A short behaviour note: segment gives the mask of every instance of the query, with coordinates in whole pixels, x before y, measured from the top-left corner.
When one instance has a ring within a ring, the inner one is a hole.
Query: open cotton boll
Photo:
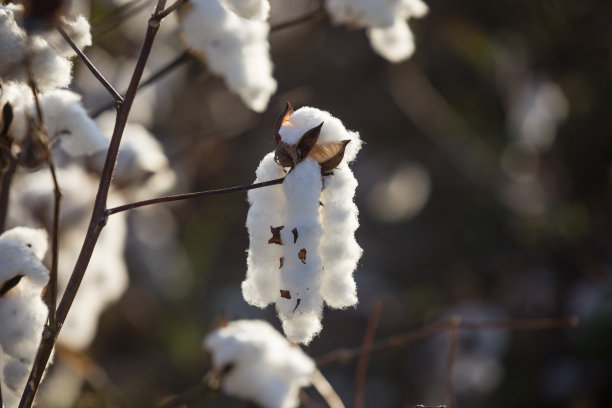
[[[100,131],[93,120],[89,117],[81,103],[81,97],[72,91],[64,90],[53,90],[40,95],[39,101],[48,136],[53,143],[58,143],[59,147],[72,157],[88,155],[107,149],[108,140]],[[35,106],[33,102],[26,106],[14,108],[15,118],[10,133],[14,140],[23,141],[29,132],[27,117],[35,117]]]
[[[213,368],[219,373],[223,373],[220,380],[223,391],[229,395],[252,401],[266,408],[289,408],[298,406],[298,395],[300,388],[308,386],[316,369],[314,362],[299,348],[291,344],[267,322],[259,320],[237,320],[217,329],[206,336],[204,340],[204,348],[211,353]]]
[[[28,82],[26,58],[29,58],[32,75],[38,89],[44,91],[69,86],[71,79],[71,62],[59,55],[41,35],[33,35],[28,37],[24,29],[18,25],[24,10],[22,5],[10,4],[6,6],[0,6],[0,77],[5,81],[15,81]]]
[[[44,254],[46,243],[46,233],[42,230],[36,230],[23,227],[5,232],[0,237],[0,305],[0,347],[3,353],[0,369],[2,376],[1,390],[4,406],[8,408],[17,407],[33,364],[48,310],[41,298],[42,291],[48,281],[48,272],[37,255]]]
[[[321,289],[321,293],[327,305],[334,308],[345,308],[357,304],[356,285],[352,275],[362,254],[362,250],[357,243],[354,236],[355,232],[359,225],[358,220],[358,210],[353,200],[357,185],[357,181],[346,163],[341,163],[337,168],[333,170],[333,174],[324,179],[324,187],[321,197],[321,216],[325,231],[320,247],[321,256],[325,267]]]
[[[283,255],[283,246],[267,243],[270,236],[270,227],[284,225],[286,221],[286,201],[281,186],[271,186],[264,189],[253,189],[248,192],[248,200],[250,204],[246,225],[249,232],[250,243],[247,258],[247,275],[242,284],[243,297],[248,303],[262,308],[273,302],[278,298],[280,289],[280,259]],[[274,153],[272,152],[266,155],[257,168],[255,183],[271,180],[285,176],[284,170],[274,162]]]
[[[354,160],[358,152],[361,148],[362,142],[358,134],[347,130],[339,119],[333,116],[329,112],[310,107],[301,107],[291,114],[289,122],[282,126],[279,131],[282,141],[291,145],[295,145],[303,134],[306,131],[323,123],[318,140],[317,144],[325,144],[350,140],[345,149],[343,161],[350,162]]]
[[[283,322],[283,327],[289,340],[299,343],[308,343],[321,330],[321,325],[315,320],[320,320],[323,304],[323,300],[319,292],[323,270],[323,266],[319,253],[319,245],[323,232],[319,219],[319,205],[322,185],[320,165],[313,159],[308,158],[296,165],[292,171],[288,173],[282,185],[287,205],[287,220],[280,232],[283,244],[283,262],[280,281],[281,290],[286,291],[286,296],[281,296],[276,303],[279,316]],[[307,328],[301,325],[307,322]]]
[[[270,11],[270,4],[268,0],[224,0],[226,6],[238,15],[246,19],[260,21],[267,21]]]
[[[384,28],[371,28],[367,30],[367,34],[373,49],[379,54],[391,62],[397,63],[408,59],[413,53],[415,48],[413,35],[408,25],[404,20],[396,18],[392,26]]]
[[[186,4],[180,23],[183,38],[186,44],[204,56],[207,64],[211,71],[223,77],[230,90],[238,94],[246,105],[258,112],[265,110],[271,95],[275,92],[277,85],[272,75],[272,63],[270,58],[268,38],[269,24],[263,21],[251,20],[242,17],[227,7],[225,3],[219,0],[194,0]],[[231,5],[239,5],[237,1]]]

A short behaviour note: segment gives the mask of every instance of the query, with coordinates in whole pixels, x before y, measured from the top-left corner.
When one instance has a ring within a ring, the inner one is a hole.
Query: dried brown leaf
[[[321,124],[305,132],[300,138],[296,144],[296,148],[298,153],[298,162],[302,161],[310,154],[312,150],[315,146],[319,138],[320,132],[322,127],[324,123],[322,122]]]
[[[272,237],[268,240],[268,244],[274,244],[283,245],[282,240],[280,235],[280,231],[284,228],[284,226],[274,227],[271,226],[270,229],[271,229]]]
[[[298,237],[298,232],[297,228],[293,228],[295,229],[292,229],[292,231],[294,239],[294,245],[297,241]]]
[[[275,143],[277,144],[281,141],[281,137],[279,133],[281,127],[290,123],[290,117],[294,112],[293,108],[289,102],[287,102],[284,109],[278,117],[275,124],[274,129],[274,135]]]
[[[284,262],[284,257],[280,257],[279,260],[280,264],[279,268],[280,270],[283,266]]]
[[[339,165],[343,159],[346,147],[350,140],[345,140],[340,142],[335,143],[319,144],[315,145],[309,155],[309,156],[313,158],[320,164],[322,173],[325,173],[333,169]]]
[[[287,299],[291,299],[290,291],[288,290],[282,290],[281,288],[280,292],[280,296],[283,298]]]
[[[6,281],[1,285],[0,286],[0,296],[4,295],[17,285],[24,275],[18,275]]]
[[[298,307],[300,305],[301,299],[302,298],[298,298],[296,304],[295,308],[293,309],[293,313],[295,313],[295,311]]]
[[[302,263],[306,264],[306,256],[307,252],[306,249],[302,248],[299,252],[298,254],[298,258],[302,261]]]

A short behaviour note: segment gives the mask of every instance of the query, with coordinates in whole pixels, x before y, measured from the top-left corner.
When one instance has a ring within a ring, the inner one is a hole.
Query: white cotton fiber
[[[289,408],[298,406],[298,395],[300,388],[308,386],[316,369],[314,362],[298,347],[291,344],[267,322],[258,320],[238,320],[216,329],[204,338],[204,347],[211,355],[213,368],[220,374],[221,387],[225,393],[254,402],[266,408]]]
[[[347,163],[353,160],[361,147],[361,141],[357,132],[347,131],[340,121],[327,112],[305,106],[289,115],[279,130],[281,149],[293,149],[305,133],[323,123],[317,142],[313,150],[331,146],[338,146],[340,142],[348,140],[343,161],[335,168],[322,174],[321,166],[314,157],[308,155],[293,165],[285,177],[281,189],[276,186],[249,191],[250,208],[247,219],[250,241],[247,276],[243,284],[243,294],[246,301],[261,308],[274,301],[286,335],[291,341],[308,344],[322,328],[321,321],[323,302],[334,308],[344,308],[357,304],[356,287],[352,276],[362,252],[354,237],[358,224],[358,212],[353,200],[357,183]],[[274,151],[265,157],[257,171],[257,182],[283,177],[284,169],[274,161]],[[275,237],[269,227],[281,228]]]
[[[53,90],[42,94],[39,98],[43,119],[49,138],[53,144],[59,144],[60,148],[73,157],[88,155],[105,150],[108,145],[108,141],[98,128],[95,123],[88,115],[81,103],[81,97],[72,91],[64,90]],[[11,136],[18,141],[23,140],[28,132],[29,121],[25,117],[35,117],[35,107],[33,101],[27,106],[22,106],[14,109],[15,119],[10,131]]]
[[[199,53],[203,55],[208,66],[213,73],[223,76],[229,88],[240,96],[244,103],[252,109],[258,112],[265,110],[271,95],[275,92],[277,85],[272,75],[272,63],[270,58],[268,38],[269,24],[259,18],[265,8],[262,1],[252,1],[247,5],[237,1],[227,3],[220,0],[194,0],[185,5],[186,11],[182,14],[181,29],[185,43]],[[247,15],[253,14],[254,19],[247,19],[236,13]],[[226,4],[232,6],[237,12],[232,11]]]
[[[281,272],[281,289],[289,292],[291,299],[277,297],[276,305],[285,333],[290,340],[297,343],[308,343],[321,330],[320,320],[323,304],[320,289],[323,270],[323,266],[319,252],[319,245],[323,231],[319,217],[319,204],[322,185],[320,165],[313,159],[307,158],[295,166],[287,175],[282,185],[287,204],[287,221],[281,233],[284,262]]]
[[[250,246],[247,258],[247,275],[242,284],[243,297],[249,303],[260,307],[264,307],[278,299],[280,287],[280,259],[283,255],[283,249],[281,245],[267,243],[271,236],[270,227],[276,227],[284,225],[286,221],[286,200],[281,186],[277,185],[259,189],[253,189],[248,192],[248,198],[250,205],[246,224],[249,231]],[[274,162],[274,152],[266,155],[257,169],[255,183],[276,179],[285,176],[283,169]]]
[[[397,63],[407,59],[413,54],[415,48],[413,35],[409,27],[403,19],[395,19],[394,23],[391,27],[379,28],[375,27],[367,30],[367,34],[373,49],[379,54],[391,62]]]
[[[87,19],[82,14],[75,17],[61,17],[61,23],[63,28],[69,37],[81,51],[92,44],[91,28]],[[45,36],[45,40],[63,57],[70,58],[76,56],[76,54],[65,39],[57,31],[51,31]]]
[[[267,21],[270,11],[270,4],[268,0],[225,0],[224,2],[226,6],[238,15],[246,19],[258,21]]]
[[[24,29],[18,25],[24,10],[22,5],[10,4],[6,6],[0,6],[0,77],[5,81],[15,81],[28,82],[27,68],[27,58],[29,58],[32,75],[38,89],[44,91],[69,86],[71,79],[71,63],[55,51],[45,39],[45,35],[32,35],[28,37]]]
[[[0,235],[0,288],[4,288],[11,279],[22,276],[16,285],[0,296],[0,346],[3,355],[0,364],[2,375],[2,398],[5,408],[17,407],[34,361],[48,310],[41,298],[42,291],[48,281],[48,271],[41,262],[38,255],[44,256],[47,236],[45,231],[19,227]]]
[[[351,27],[366,28],[371,45],[376,52],[391,62],[397,63],[409,58],[414,53],[414,39],[406,20],[414,17],[419,18],[424,16],[428,10],[427,5],[420,0],[329,0],[324,4],[334,23],[347,25]]]

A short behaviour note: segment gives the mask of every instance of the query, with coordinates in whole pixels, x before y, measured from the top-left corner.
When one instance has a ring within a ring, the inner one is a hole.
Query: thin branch
[[[97,80],[100,82],[109,93],[114,100],[116,105],[117,105],[123,102],[123,98],[115,89],[109,82],[98,70],[83,52],[72,40],[61,25],[57,25],[57,30],[84,63]]]
[[[1,175],[0,202],[0,233],[4,232],[9,205],[10,189],[12,179],[17,167],[17,161],[11,156],[8,157],[9,162],[8,167],[5,172]]]
[[[209,381],[209,377],[207,374],[201,382],[179,395],[170,398],[157,406],[157,408],[168,408],[183,407],[190,403],[197,401],[203,397],[211,394],[217,391],[216,387],[211,386],[211,381]]]
[[[457,347],[458,343],[457,338],[457,334],[458,328],[461,323],[461,316],[455,316],[451,318],[451,326],[448,330],[448,347],[445,374],[445,384],[444,388],[445,392],[445,397],[444,399],[446,407],[450,408],[453,403],[453,387],[452,383],[453,377],[453,370]]]
[[[353,406],[355,408],[361,408],[365,406],[364,391],[370,353],[374,340],[375,334],[379,324],[382,310],[383,302],[380,298],[376,303],[369,319],[362,344],[357,363],[354,383]]]
[[[323,398],[327,404],[331,408],[344,408],[344,404],[336,392],[320,371],[316,370],[312,378],[312,385]]]
[[[142,48],[124,100],[118,110],[114,129],[103,168],[90,222],[82,248],[56,313],[57,324],[55,328],[45,328],[33,367],[28,380],[18,408],[30,408],[32,404],[42,377],[55,344],[56,339],[76,295],[100,233],[106,222],[106,203],[122,136],[138,87],[156,35],[160,25],[160,19],[155,18],[156,14],[163,10],[166,0],[158,0],[153,16],[149,20]]]
[[[60,220],[61,202],[63,194],[60,188],[57,176],[55,164],[51,147],[49,147],[49,153],[48,162],[52,178],[54,189],[54,207],[52,233],[52,262],[49,281],[46,292],[47,301],[47,305],[49,309],[49,325],[53,331],[56,326],[56,314],[57,292],[58,271],[59,249],[59,240]]]
[[[189,52],[185,51],[173,60],[166,64],[156,71],[145,80],[140,83],[139,90],[155,82],[174,70],[176,68],[191,59],[191,55]],[[114,105],[113,101],[100,106],[89,114],[90,117],[95,118],[105,111],[112,108]]]
[[[191,54],[188,49],[174,59],[161,67],[150,75],[150,77],[140,83],[139,89],[152,84],[183,64],[191,59]],[[270,28],[270,32],[272,33],[301,24],[311,21],[315,21],[324,17],[325,13],[322,6],[301,16],[291,20],[273,25]],[[90,113],[91,118],[95,118],[105,111],[113,107],[113,103],[102,105]],[[180,4],[189,0],[178,0],[171,6],[162,13],[165,15],[175,10],[173,9],[166,13],[166,11],[175,6],[180,8]]]
[[[157,14],[157,18],[162,19],[166,17],[173,12],[177,10],[184,4],[189,0],[176,0],[173,4],[167,7],[162,11]]]
[[[130,210],[141,207],[160,203],[184,200],[209,196],[219,195],[250,190],[274,185],[281,184],[285,177],[264,182],[248,185],[239,186],[215,190],[209,190],[168,196],[146,200],[132,203],[108,209],[106,212],[107,216],[121,212]]]
[[[572,328],[578,326],[578,318],[574,316],[569,317],[533,319],[522,319],[491,321],[461,321],[458,326],[457,329],[480,330],[508,329],[515,330],[540,330],[564,328]],[[453,324],[452,320],[444,320],[401,334],[392,336],[386,339],[373,343],[370,353],[374,353],[392,349],[404,347],[417,341],[448,330]],[[321,367],[335,363],[345,363],[357,357],[361,354],[361,347],[353,348],[340,348],[327,353],[315,359],[317,366]]]

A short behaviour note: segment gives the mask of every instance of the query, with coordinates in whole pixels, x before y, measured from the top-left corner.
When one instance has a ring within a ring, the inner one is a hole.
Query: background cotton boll
[[[278,299],[280,288],[280,274],[279,265],[283,250],[281,246],[267,243],[271,236],[270,226],[278,227],[286,223],[286,201],[281,186],[271,186],[264,189],[256,189],[248,191],[248,198],[250,205],[246,225],[249,232],[249,238],[250,242],[247,259],[247,276],[242,285],[244,299],[249,303],[259,307],[264,307]],[[275,164],[273,152],[267,154],[261,162],[256,172],[256,183],[283,177],[284,173],[281,167]]]
[[[17,65],[21,63],[25,55],[26,47],[25,31],[19,26],[15,20],[13,11],[6,7],[0,6],[0,75],[6,80],[11,71],[16,68]]]
[[[268,0],[225,0],[227,7],[243,18],[259,21],[266,21],[270,12],[270,4]]]
[[[19,401],[33,363],[48,310],[41,298],[41,293],[48,280],[48,271],[34,252],[28,245],[34,246],[39,253],[44,247],[43,239],[44,231],[33,230],[25,228],[10,230],[0,236],[0,285],[19,275],[24,275],[16,286],[4,293],[0,298],[0,347],[3,351],[3,359],[0,368],[2,372],[2,396],[5,407],[16,407]]]
[[[47,232],[43,229],[37,229],[25,227],[15,227],[5,232],[0,236],[0,240],[16,240],[25,244],[34,254],[39,259],[43,259],[44,256],[48,248],[48,237]]]
[[[221,373],[228,367],[232,367],[221,379],[222,389],[228,394],[252,401],[264,407],[277,408],[297,407],[299,389],[308,385],[315,370],[314,362],[297,347],[292,345],[266,322],[258,320],[238,320],[211,332],[204,340],[204,346],[211,354],[214,369]]]
[[[76,44],[79,49],[83,50],[92,44],[91,28],[87,19],[81,15],[74,17],[61,17],[61,22],[62,26],[72,41]],[[74,51],[59,33],[51,30],[45,37],[46,41],[63,57],[70,58],[77,55]]]
[[[396,63],[406,60],[413,54],[415,48],[413,35],[408,25],[404,20],[396,18],[390,27],[380,28],[371,28],[367,30],[367,34],[373,49],[379,54],[391,62]]]
[[[269,46],[267,38],[270,26],[264,22],[245,19],[226,7],[224,2],[215,1],[194,1],[186,5],[181,22],[182,36],[187,45],[204,55],[207,64],[211,71],[219,75],[223,76],[229,88],[240,96],[244,103],[252,109],[259,112],[264,110],[272,93],[276,90],[276,82],[272,77],[272,65],[269,54]]]

